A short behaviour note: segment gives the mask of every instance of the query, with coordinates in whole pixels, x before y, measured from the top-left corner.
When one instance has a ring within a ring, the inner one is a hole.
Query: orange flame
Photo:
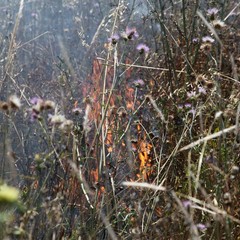
[[[137,108],[140,103],[135,98],[136,90],[128,80],[133,76],[131,67],[126,67],[125,76],[124,81],[128,82],[124,86],[127,90],[122,94],[122,89],[118,92],[114,88],[114,94],[112,94],[108,106],[109,112],[106,113],[106,118],[101,127],[105,128],[106,137],[103,144],[105,143],[108,154],[116,150],[116,148],[113,134],[117,131],[116,122],[116,114],[110,110],[118,109],[120,105],[126,112],[130,112]],[[112,88],[112,84],[114,73],[114,68],[110,66],[107,66],[107,74],[105,79],[106,83],[106,87],[104,94],[103,92],[103,74],[106,67],[101,60],[95,59],[93,62],[93,70],[88,79],[88,83],[83,85],[83,93],[84,97],[90,96],[91,100],[91,113],[89,116],[89,120],[92,124],[93,128],[98,125],[102,118],[101,113],[102,103],[101,105],[102,95],[105,94],[105,102],[110,95],[108,90]],[[137,124],[136,128],[137,132],[136,141],[132,142],[132,150],[138,151],[137,158],[139,162],[139,171],[138,178],[146,182],[148,180],[153,171],[151,154],[152,146],[146,139],[146,135],[142,137],[144,132],[140,124]],[[91,154],[92,159],[88,166],[88,171],[87,171],[89,178],[92,183],[99,183],[98,187],[99,187],[98,191],[99,196],[105,191],[105,187],[100,187],[101,179],[101,171],[99,174],[98,164],[98,155],[97,148],[90,144],[93,137],[90,137],[87,142],[92,148]],[[121,144],[119,151],[123,148],[126,147],[124,141]],[[131,60],[127,59],[125,64],[132,64]],[[94,129],[92,129],[93,134],[90,136],[94,136]],[[73,105],[77,107],[77,102]]]
[[[152,160],[150,156],[151,148],[152,150],[152,145],[144,141],[143,140],[140,144],[140,150],[138,156],[138,157],[140,161],[140,166],[139,168],[140,172],[140,176],[144,181],[148,180],[150,175],[151,175],[152,171],[151,169],[152,165]]]
[[[112,147],[113,139],[113,135],[111,130],[109,129],[107,133],[106,140],[107,149],[109,153],[112,152],[113,148]]]
[[[127,109],[128,109],[134,110],[134,94],[135,90],[133,88],[129,87],[128,87],[126,92],[127,106],[126,104]]]
[[[100,180],[99,179],[98,169],[93,169],[92,168],[91,172],[90,176],[91,174],[91,179],[92,179],[94,183],[96,183]]]

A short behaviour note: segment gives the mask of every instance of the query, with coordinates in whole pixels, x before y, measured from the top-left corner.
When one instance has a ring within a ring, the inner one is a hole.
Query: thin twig
[[[228,133],[233,131],[237,128],[236,127],[235,125],[230,127],[215,133],[207,136],[192,143],[180,149],[179,152],[195,147],[195,146],[204,142],[218,137],[226,133]]]

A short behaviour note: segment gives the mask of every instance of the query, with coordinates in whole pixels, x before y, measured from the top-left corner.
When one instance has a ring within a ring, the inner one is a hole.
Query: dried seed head
[[[9,110],[9,106],[7,102],[0,102],[0,109],[4,111],[8,111]]]
[[[54,109],[55,107],[55,103],[54,102],[50,100],[46,100],[43,105],[44,107],[44,109],[49,110],[50,109]]]
[[[50,123],[53,124],[62,124],[65,120],[66,122],[66,119],[64,115],[59,115],[61,114],[57,115],[54,115],[50,117]]]
[[[201,85],[205,86],[207,81],[207,77],[203,74],[199,74],[196,78],[196,82],[197,84],[201,84]]]
[[[212,44],[207,42],[205,43],[204,43],[200,46],[200,50],[204,52],[205,53],[209,53],[212,49]]]
[[[237,175],[239,172],[239,167],[235,165],[233,167],[232,165],[231,172],[232,175]]]
[[[126,42],[128,39],[128,37],[126,33],[124,31],[122,34],[121,32],[121,36]]]
[[[127,111],[123,108],[122,108],[118,110],[117,113],[119,117],[121,117],[125,118],[127,115]]]
[[[10,108],[14,110],[19,109],[20,109],[21,105],[21,101],[20,100],[16,95],[11,95],[13,96],[10,96],[8,100]]]
[[[70,132],[73,128],[73,121],[71,120],[66,120],[60,124],[59,129],[60,129],[65,132]]]
[[[225,192],[227,193],[224,193],[223,200],[224,198],[224,203],[228,205],[229,204],[231,204],[232,200],[231,201],[231,196],[229,192]]]
[[[233,111],[233,107],[230,105],[229,107],[228,105],[224,111],[223,116],[226,118],[230,118],[235,117],[235,111]]]
[[[213,89],[214,87],[214,83],[212,81],[208,81],[207,83],[206,81],[206,87],[209,89]]]
[[[34,111],[37,115],[38,114],[42,111],[43,111],[44,108],[42,103],[39,103],[35,105],[32,107],[33,113]]]
[[[215,29],[219,30],[225,27],[226,27],[226,25],[223,21],[219,20],[216,20],[212,21],[212,24]]]
[[[235,175],[230,174],[232,175],[230,175],[230,179],[232,182],[235,178]]]

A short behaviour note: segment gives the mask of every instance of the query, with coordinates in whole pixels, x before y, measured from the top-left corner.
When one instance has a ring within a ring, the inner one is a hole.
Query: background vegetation
[[[217,0],[213,1],[187,0],[178,1],[150,0],[112,1],[61,0],[53,1],[1,0],[0,7],[0,169],[0,239],[238,239],[240,232],[240,191],[239,187],[240,139],[239,121],[240,111],[240,44],[240,5],[237,0]]]

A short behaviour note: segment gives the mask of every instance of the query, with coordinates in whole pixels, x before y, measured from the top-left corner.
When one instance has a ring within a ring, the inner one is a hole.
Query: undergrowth
[[[11,33],[7,38],[1,37],[1,69],[0,136],[1,142],[0,229],[1,239],[238,239],[240,219],[239,192],[240,134],[239,128],[240,104],[240,84],[239,80],[240,62],[240,22],[239,18],[240,4],[235,1],[150,1],[119,1],[111,6],[98,24],[90,41],[86,36],[87,20],[77,13],[74,17],[79,35],[67,34],[72,28],[62,29],[63,36],[55,35],[53,30],[39,34],[21,43],[21,31],[27,23],[24,13],[27,3],[21,0]],[[62,2],[61,9],[73,13],[80,2],[87,9],[87,3],[83,1]],[[25,64],[33,50],[37,53],[33,63]],[[77,53],[77,46],[84,49],[81,62]],[[37,40],[46,35],[46,46]],[[39,21],[40,17],[35,12],[34,21]],[[72,49],[70,41],[74,42]]]

